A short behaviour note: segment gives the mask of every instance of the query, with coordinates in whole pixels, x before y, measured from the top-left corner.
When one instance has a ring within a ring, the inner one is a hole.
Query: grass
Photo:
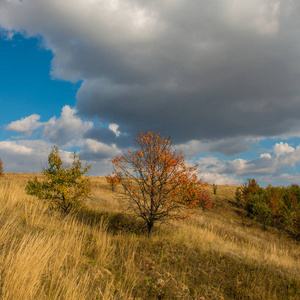
[[[27,181],[33,175],[21,174],[5,174],[0,180],[0,299],[155,299],[273,299],[300,299],[300,245],[278,231],[263,231],[260,225],[252,221],[245,222],[239,215],[241,210],[234,199],[235,187],[218,185],[217,194],[213,195],[213,186],[208,186],[215,208],[205,212],[200,209],[188,220],[173,223],[169,226],[156,226],[150,240],[144,233],[140,222],[122,214],[125,206],[109,188],[104,178],[91,177],[93,194],[85,203],[88,208],[82,213],[65,217],[48,209],[43,202],[25,194],[24,188]]]

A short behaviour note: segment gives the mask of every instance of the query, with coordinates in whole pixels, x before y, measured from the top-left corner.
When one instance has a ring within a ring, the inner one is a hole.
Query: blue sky
[[[0,42],[1,55],[0,60],[1,66],[0,79],[3,84],[0,87],[0,93],[1,101],[5,106],[5,110],[1,110],[1,118],[2,124],[7,124],[14,120],[18,120],[25,116],[31,115],[33,112],[41,115],[42,119],[49,119],[54,115],[60,115],[62,104],[67,105],[74,106],[76,102],[76,93],[81,83],[75,83],[59,80],[51,79],[50,73],[51,61],[53,55],[50,50],[44,49],[40,38],[26,38],[20,34],[16,34],[12,39],[8,40],[3,32]]]
[[[139,0],[107,1],[76,1],[0,0],[0,104],[0,155],[6,172],[40,172],[47,162],[47,156],[53,145],[59,145],[65,162],[70,162],[70,153],[74,150],[79,151],[86,163],[93,163],[91,175],[103,175],[111,170],[110,159],[122,151],[130,148],[138,130],[149,129],[171,136],[176,146],[181,148],[193,162],[199,163],[199,176],[210,183],[225,184],[241,184],[248,178],[256,177],[261,185],[299,183],[300,136],[300,33],[297,22],[300,16],[300,3],[270,0],[247,0],[243,1],[223,0],[212,3],[189,1],[155,1],[147,3]]]

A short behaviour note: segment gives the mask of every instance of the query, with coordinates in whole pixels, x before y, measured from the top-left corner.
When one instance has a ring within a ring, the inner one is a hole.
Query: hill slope
[[[204,212],[200,209],[190,219],[167,226],[156,227],[150,240],[141,232],[140,223],[123,214],[124,204],[110,190],[104,178],[91,178],[93,194],[86,202],[88,209],[80,214],[65,217],[50,211],[44,203],[26,195],[24,190],[27,180],[33,176],[25,174],[5,174],[0,180],[0,291],[1,299],[273,299],[300,299],[300,246],[280,232],[266,232],[261,229],[260,225],[240,217],[241,211],[234,199],[235,187],[225,186],[218,186],[217,195],[212,195],[214,208]],[[212,186],[207,188],[212,193]]]

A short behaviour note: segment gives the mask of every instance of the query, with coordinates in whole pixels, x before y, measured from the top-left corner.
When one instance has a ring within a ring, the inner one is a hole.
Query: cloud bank
[[[260,0],[249,0],[241,1],[225,0],[205,2],[201,1],[147,1],[137,0],[94,1],[78,0],[52,1],[25,0],[21,2],[0,0],[0,25],[10,32],[21,32],[28,36],[41,36],[45,46],[54,53],[51,72],[52,77],[71,81],[84,80],[77,94],[78,101],[76,106],[80,115],[105,123],[117,123],[120,131],[133,137],[139,129],[157,130],[172,136],[177,143],[186,143],[193,140],[212,141],[236,138],[243,140],[252,137],[261,138],[292,134],[299,136],[300,88],[300,39],[298,22],[300,11],[300,4],[296,1]],[[215,150],[226,155],[241,152],[244,148],[229,149],[225,148]]]
[[[200,166],[198,171],[200,177],[207,181],[222,184],[225,182],[232,184],[240,184],[244,181],[235,177],[237,176],[241,178],[245,176],[258,178],[262,181],[268,182],[266,181],[272,182],[280,180],[286,183],[297,182],[297,178],[299,178],[299,174],[289,174],[284,172],[292,170],[296,171],[296,166],[300,161],[300,146],[294,147],[291,146],[287,143],[280,142],[275,144],[271,153],[262,153],[259,158],[253,159],[236,159],[231,161],[221,160],[215,157],[205,157],[198,160]],[[291,182],[287,182],[290,178]]]
[[[47,158],[53,145],[58,145],[61,150],[61,157],[65,163],[72,163],[72,150],[76,150],[82,158],[86,164],[93,164],[93,169],[91,173],[95,175],[104,174],[110,171],[110,164],[108,159],[120,153],[120,150],[113,141],[120,135],[117,124],[111,124],[107,127],[95,126],[93,122],[83,120],[76,115],[76,109],[66,105],[62,109],[61,114],[58,118],[54,116],[49,120],[45,122],[39,122],[41,116],[35,114],[10,123],[6,126],[6,130],[16,132],[24,135],[15,137],[14,140],[0,141],[0,156],[5,162],[5,167],[11,172],[40,172],[42,168],[46,168]],[[108,145],[87,136],[93,130],[101,130],[112,138],[112,143]]]

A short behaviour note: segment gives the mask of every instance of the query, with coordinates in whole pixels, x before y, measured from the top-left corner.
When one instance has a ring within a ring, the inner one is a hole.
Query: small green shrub
[[[33,195],[48,202],[51,208],[62,212],[66,214],[70,212],[73,209],[79,209],[82,205],[82,200],[89,195],[91,191],[88,179],[87,179],[82,176],[90,170],[90,166],[86,166],[82,169],[82,162],[80,157],[77,157],[76,153],[73,154],[73,162],[71,167],[67,166],[64,166],[59,154],[60,152],[58,147],[54,146],[48,158],[48,169],[44,169],[43,173],[45,176],[45,181],[39,182],[36,176],[33,180],[29,180],[26,187],[26,194]]]
[[[215,184],[213,184],[213,192],[215,196],[217,193],[217,185]]]
[[[240,203],[242,198],[242,196],[241,187],[237,187],[235,193],[235,198],[238,203]]]

